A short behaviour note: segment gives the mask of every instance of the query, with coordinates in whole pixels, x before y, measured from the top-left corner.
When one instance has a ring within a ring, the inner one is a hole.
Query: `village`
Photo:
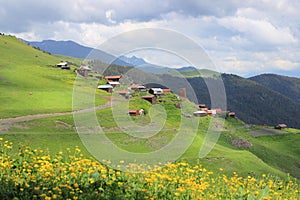
[[[146,94],[141,96],[142,99],[151,103],[152,104],[156,104],[161,102],[163,100],[157,100],[162,98],[164,95],[172,93],[173,94],[172,90],[168,88],[147,88],[144,84],[132,83],[128,86],[127,90],[123,89],[118,89],[121,85],[120,79],[121,80],[123,75],[117,75],[103,76],[97,75],[96,78],[104,80],[107,83],[98,85],[98,89],[105,91],[108,93],[112,93],[114,92],[125,98],[129,98],[135,93],[141,93]],[[199,108],[192,113],[188,114],[183,114],[183,116],[188,118],[195,117],[201,117],[210,116],[214,117],[219,116],[225,116],[225,118],[236,118],[236,113],[232,111],[227,110],[225,111],[220,108],[207,108],[206,104],[202,103],[195,105]],[[77,73],[77,74],[83,77],[87,78],[92,75],[89,73],[96,73],[88,66],[81,66],[73,71]],[[179,95],[175,94],[179,102],[174,102],[174,106],[179,109],[183,108],[182,107],[182,100],[187,98],[186,88],[179,88]],[[134,116],[141,116],[145,114],[144,108],[133,110],[129,110],[127,115]],[[67,61],[62,61],[56,65],[56,67],[67,70],[71,69]],[[282,123],[283,124],[278,124],[273,127],[276,129],[283,129],[287,128],[287,125]]]

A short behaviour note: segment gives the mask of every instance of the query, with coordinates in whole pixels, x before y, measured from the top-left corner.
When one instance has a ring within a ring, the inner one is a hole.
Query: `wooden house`
[[[200,109],[202,108],[206,108],[206,105],[204,104],[200,104],[198,105]]]
[[[150,90],[149,88],[149,93],[153,95],[162,95],[163,94],[163,90],[160,88],[151,88]]]
[[[109,85],[111,84],[108,84],[104,85],[99,85],[98,88],[99,89],[106,91],[111,93],[113,90],[113,86]]]
[[[279,124],[275,126],[275,129],[281,129],[279,130],[286,128],[288,126],[285,124]]]
[[[149,95],[145,96],[142,96],[142,99],[149,101],[151,104],[156,104],[156,97],[153,95]]]
[[[209,115],[208,114],[208,113],[204,111],[196,111],[192,113],[194,114],[193,115],[197,117],[201,117]]]
[[[122,77],[122,75],[117,75],[115,76],[105,76],[105,79],[109,82],[119,82]]]
[[[228,112],[228,117],[230,117],[235,118],[236,116],[235,112]]]
[[[147,88],[143,85],[137,84],[133,84],[131,85],[130,85],[128,89],[135,90],[133,91],[140,92],[146,92],[147,90]]]
[[[130,110],[128,114],[130,115],[128,116],[139,116],[140,115],[140,111],[138,110]]]
[[[61,62],[56,65],[56,66],[61,68],[62,69],[70,69],[70,67],[67,62]]]

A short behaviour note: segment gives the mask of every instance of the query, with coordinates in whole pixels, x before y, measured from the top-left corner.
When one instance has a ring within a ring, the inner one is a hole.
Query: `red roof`
[[[165,88],[167,89],[162,89],[164,93],[172,92],[171,89]]]
[[[129,86],[129,88],[134,89],[135,89],[139,86],[141,85],[138,84],[133,84]]]
[[[123,76],[121,75],[117,75],[119,76],[105,76],[105,79],[119,79]]]
[[[201,108],[202,111],[208,111],[208,108]]]
[[[142,98],[154,98],[154,96],[153,95],[150,95],[146,96],[142,96]]]

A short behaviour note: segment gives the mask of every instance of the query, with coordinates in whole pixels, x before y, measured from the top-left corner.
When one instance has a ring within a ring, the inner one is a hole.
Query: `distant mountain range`
[[[57,54],[79,58],[83,59],[87,58],[92,59],[97,59],[107,63],[110,63],[122,66],[133,66],[143,71],[148,73],[159,74],[170,72],[176,70],[180,71],[180,72],[192,70],[197,69],[194,67],[184,67],[177,69],[166,67],[161,66],[153,64],[147,62],[143,59],[135,56],[130,57],[122,56],[118,57],[118,58],[103,51],[84,46],[72,41],[62,41],[48,40],[44,40],[40,42],[32,41],[24,41],[32,46],[53,54]]]

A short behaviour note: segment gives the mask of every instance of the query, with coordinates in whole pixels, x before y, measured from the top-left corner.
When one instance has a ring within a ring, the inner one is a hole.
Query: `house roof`
[[[68,63],[66,62],[61,62],[56,65],[68,65]]]
[[[99,84],[98,89],[107,89],[114,88],[109,84],[105,84],[107,85],[100,85]]]
[[[152,95],[145,95],[147,96],[142,96],[142,98],[154,98],[154,96]]]
[[[171,89],[167,88],[163,89],[162,90],[162,91],[168,93],[168,92],[172,92]]]
[[[105,76],[105,79],[119,79],[123,76],[122,75],[119,75],[115,76]]]
[[[83,70],[91,71],[91,69],[87,66],[80,66],[81,67],[78,69]]]
[[[284,128],[288,126],[285,124],[279,124],[276,126]]]
[[[196,111],[192,113],[196,114],[207,114],[207,112],[203,111]]]
[[[108,83],[111,85],[120,85],[120,82],[114,81]]]

